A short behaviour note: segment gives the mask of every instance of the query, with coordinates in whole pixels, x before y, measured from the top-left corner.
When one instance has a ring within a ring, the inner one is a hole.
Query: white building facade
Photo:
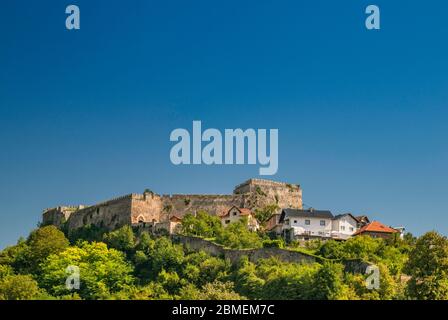
[[[295,209],[284,209],[281,214],[279,221],[282,225],[282,234],[291,239],[307,240],[315,238],[335,239],[344,240],[350,238],[358,229],[358,222],[356,218],[350,214],[343,214],[335,217],[329,210],[316,210],[311,208],[307,210]]]
[[[279,222],[283,224],[282,229],[283,232],[287,232],[291,238],[300,238],[305,240],[316,237],[330,238],[332,230],[332,222],[333,216],[331,212],[311,209],[310,210],[290,209],[283,209]]]
[[[332,238],[345,239],[343,240],[350,238],[358,229],[358,221],[352,214],[348,213],[335,216],[332,222]]]

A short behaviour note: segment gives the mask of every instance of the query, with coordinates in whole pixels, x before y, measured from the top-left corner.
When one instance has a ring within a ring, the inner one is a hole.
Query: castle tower
[[[245,195],[245,200],[244,207],[253,209],[256,208],[262,208],[265,206],[275,204],[281,209],[286,208],[302,209],[302,190],[300,185],[291,184],[262,179],[250,179],[234,188],[234,194],[238,194]]]

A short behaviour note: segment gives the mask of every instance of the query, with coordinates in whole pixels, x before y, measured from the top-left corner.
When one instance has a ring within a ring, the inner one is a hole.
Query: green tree
[[[104,234],[108,232],[107,228],[103,226],[99,226],[92,224],[90,224],[74,230],[69,230],[71,231],[66,233],[71,244],[76,244],[76,242],[81,241],[95,242],[99,242],[103,241]]]
[[[191,214],[186,214],[182,220],[181,233],[185,235],[192,236],[197,236],[207,238],[213,238],[217,236],[221,232],[222,228],[221,220],[217,216],[213,216],[203,211],[199,211],[195,216]]]
[[[42,271],[40,275],[39,282],[47,291],[53,295],[58,296],[66,295],[72,293],[66,287],[65,282],[69,275],[66,271],[68,266],[78,266],[80,273],[80,286],[79,295],[85,299],[99,299],[106,298],[112,293],[117,292],[133,284],[132,267],[125,259],[124,254],[114,249],[108,249],[106,244],[102,243],[92,243],[82,242],[78,246],[70,247],[59,253],[50,255],[41,265]]]
[[[103,239],[106,244],[110,247],[127,253],[128,255],[135,248],[136,242],[134,234],[131,226],[126,225],[116,230],[105,234],[104,233]]]
[[[266,281],[260,293],[259,299],[271,299],[275,300],[279,299],[292,300],[313,299],[314,278],[320,267],[320,264],[306,264],[288,263],[280,261],[277,259],[272,258],[270,259],[262,259],[257,262],[257,276]]]
[[[191,283],[188,283],[182,287],[179,291],[180,292],[176,295],[176,299],[183,300],[199,300],[201,292],[200,291],[195,285]]]
[[[141,233],[137,240],[136,246],[135,249],[138,250],[145,252],[149,252],[147,251],[150,250],[154,247],[155,242],[151,237],[148,232],[145,232]]]
[[[406,268],[407,273],[411,276],[407,288],[408,295],[412,298],[417,299],[423,299],[436,300],[441,299],[445,300],[448,299],[448,242],[447,238],[442,236],[436,232],[432,231],[425,234],[418,239],[414,249],[410,252],[409,259]]]
[[[114,293],[109,296],[109,299],[114,300],[169,300],[173,297],[165,290],[161,284],[155,282],[151,282],[146,285],[142,287],[138,287],[132,286],[128,287],[125,289]]]
[[[6,248],[0,255],[0,264],[10,265],[14,269],[16,273],[25,274],[35,274],[39,273],[39,266],[49,255],[60,252],[68,247],[69,243],[64,234],[54,226],[45,226],[31,232],[31,233],[25,242],[24,240],[19,241],[17,245]]]
[[[0,265],[10,266],[16,273],[27,273],[31,271],[32,263],[29,258],[30,256],[30,249],[25,240],[21,238],[16,245],[7,247],[2,251],[0,253]]]
[[[383,244],[384,239],[369,237],[371,236],[357,236],[349,239],[343,243],[343,255],[339,258],[354,259],[360,259],[366,261],[377,261],[378,257],[378,251]]]
[[[203,288],[199,291],[198,300],[242,300],[247,299],[234,291],[234,284],[231,282],[222,282],[217,280],[213,282],[205,284]]]
[[[263,240],[262,243],[263,248],[284,248],[284,240],[282,239],[272,239],[274,240],[266,239],[268,240]]]
[[[380,287],[377,289],[369,289],[366,284],[366,280],[369,275],[365,274],[357,274],[345,273],[345,282],[350,288],[354,295],[351,299],[371,300],[380,300],[403,299],[403,286],[400,281],[399,277],[395,278],[391,275],[386,265],[382,263],[378,263],[377,266],[379,269],[379,279]]]
[[[343,245],[342,243],[334,240],[329,240],[324,243],[317,249],[317,253],[318,255],[328,259],[340,259],[344,257],[345,255]]]
[[[266,281],[257,275],[257,269],[255,264],[249,261],[248,256],[243,256],[238,263],[235,268],[233,276],[236,291],[247,297],[251,299],[256,299],[262,296],[261,292]]]
[[[377,253],[381,262],[384,263],[391,275],[400,275],[406,263],[408,255],[405,252],[408,250],[406,248],[403,253],[402,248],[400,243],[398,246],[394,245],[382,245],[379,249]]]
[[[176,294],[179,290],[186,282],[185,280],[180,278],[178,274],[174,271],[168,272],[163,269],[162,270],[158,275],[157,278],[157,283],[161,284],[164,289],[169,293],[172,294]]]
[[[43,294],[37,283],[30,275],[8,275],[0,279],[0,300],[28,300],[37,299]]]
[[[0,263],[0,280],[7,276],[12,275],[14,272],[11,266],[7,265],[1,265]]]
[[[171,240],[165,237],[157,238],[152,249],[148,253],[149,260],[152,277],[157,276],[163,269],[169,272],[172,271],[180,271],[183,264],[184,258],[184,252],[182,246],[178,245],[172,243]]]
[[[312,298],[320,300],[332,300],[343,299],[346,292],[348,288],[343,284],[343,274],[344,266],[339,263],[329,262],[325,262],[316,274],[315,277]]]
[[[183,269],[183,277],[187,279],[194,284],[199,287],[201,287],[207,283],[212,282],[216,280],[223,280],[229,276],[230,270],[230,263],[222,259],[217,257],[213,257],[203,251],[200,251],[186,256],[184,262],[185,266]]]
[[[252,231],[248,230],[246,218],[241,220],[229,224],[216,238],[216,242],[223,245],[223,246],[235,249],[254,248],[258,248],[262,247],[262,242],[260,238],[257,233]]]
[[[32,262],[33,266],[37,266],[46,259],[49,255],[58,253],[66,249],[69,245],[69,241],[61,231],[54,226],[45,226],[34,231],[28,236],[27,242],[29,249],[30,258]]]
[[[265,226],[266,222],[272,217],[272,215],[278,212],[280,208],[277,204],[270,204],[261,209],[256,209],[255,212],[255,217],[261,226]]]

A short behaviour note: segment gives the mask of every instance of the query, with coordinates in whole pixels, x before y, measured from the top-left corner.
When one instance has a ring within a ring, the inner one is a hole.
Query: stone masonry
[[[89,225],[93,225],[113,230],[124,225],[136,225],[142,223],[155,223],[168,221],[171,216],[183,217],[187,213],[195,213],[199,211],[205,211],[212,215],[218,215],[233,206],[248,208],[252,210],[276,203],[279,208],[302,208],[302,190],[300,186],[291,184],[259,179],[251,179],[235,187],[233,194],[227,195],[160,195],[150,192],[142,194],[130,194],[90,206],[61,206],[44,210],[43,215],[43,224],[52,224],[60,227],[65,224],[69,231]]]

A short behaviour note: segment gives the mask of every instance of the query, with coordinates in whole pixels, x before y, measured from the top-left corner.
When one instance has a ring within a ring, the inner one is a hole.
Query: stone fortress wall
[[[253,209],[256,208],[264,208],[266,205],[277,204],[280,209],[289,208],[302,209],[302,191],[301,186],[297,185],[273,181],[261,179],[251,179],[235,187],[234,194],[241,194],[245,195],[244,203],[242,207]]]
[[[45,210],[43,214],[43,224],[53,224],[60,227],[65,223],[69,230],[74,230],[91,224],[113,230],[124,225],[134,225],[139,223],[166,222],[172,216],[182,217],[188,213],[195,213],[202,210],[212,215],[218,215],[233,206],[248,208],[252,210],[276,203],[279,208],[302,208],[302,191],[299,185],[295,185],[260,179],[250,179],[236,187],[232,195],[184,195],[180,194],[170,195],[160,195],[150,192],[142,194],[130,194],[90,206],[58,207]]]

